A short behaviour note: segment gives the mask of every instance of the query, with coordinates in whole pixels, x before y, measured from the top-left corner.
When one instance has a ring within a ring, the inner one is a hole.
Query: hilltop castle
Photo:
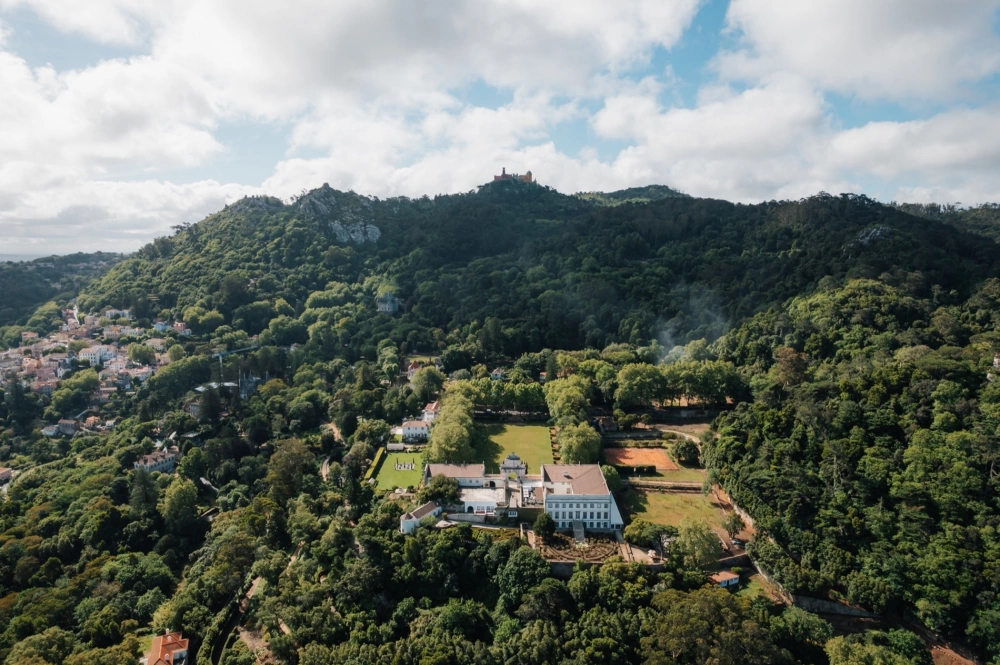
[[[504,166],[501,175],[494,175],[494,182],[498,181],[517,180],[521,182],[530,183],[534,182],[531,171],[530,170],[523,175],[513,174],[507,174]]]

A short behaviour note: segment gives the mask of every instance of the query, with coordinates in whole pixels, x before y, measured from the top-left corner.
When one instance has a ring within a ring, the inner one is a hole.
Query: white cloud
[[[158,181],[116,182],[79,180],[60,187],[41,189],[27,193],[20,200],[14,215],[0,214],[0,228],[13,242],[23,243],[29,238],[34,245],[44,244],[46,253],[68,253],[78,251],[134,251],[154,237],[170,233],[170,227],[179,223],[197,221],[227,204],[244,196],[259,193],[257,188],[208,181],[180,184]],[[2,175],[0,171],[0,188],[3,188]]]
[[[927,119],[899,123],[873,122],[862,127],[841,132],[831,142],[831,160],[837,168],[867,172],[897,184],[893,193],[896,200],[923,202],[961,202],[972,204],[1000,200],[1000,126],[996,121],[1000,109],[995,104],[975,109],[957,109],[938,114]]]
[[[829,127],[822,96],[799,80],[787,77],[778,77],[764,85],[739,92],[717,87],[710,90],[695,108],[661,108],[654,98],[629,96],[609,99],[593,119],[594,128],[601,135],[633,140],[635,145],[622,152],[614,163],[617,170],[645,175],[650,182],[666,182],[694,195],[753,201],[775,197],[800,197],[822,189],[835,190],[850,185],[824,165],[822,154]]]
[[[727,15],[728,26],[742,37],[742,49],[719,54],[717,66],[724,76],[734,79],[760,80],[780,71],[796,74],[825,89],[872,98],[889,99],[937,99],[958,94],[963,84],[970,84],[1000,72],[1000,39],[994,31],[1000,0],[744,0],[732,0]]]
[[[526,0],[486,3],[469,0],[445,3],[414,3],[407,0],[308,0],[278,4],[261,0],[220,0],[195,4],[166,24],[153,42],[153,54],[202,74],[221,89],[231,103],[245,111],[273,116],[298,112],[324,98],[352,93],[413,107],[432,107],[441,102],[440,92],[476,80],[511,89],[538,88],[577,94],[585,91],[595,72],[620,69],[644,60],[654,46],[673,46],[693,17],[700,0],[641,0],[617,5],[597,0],[564,0],[542,3]]]
[[[146,32],[145,23],[161,15],[166,3],[156,3],[145,0],[87,0],[83,2],[76,0],[0,0],[0,9],[31,8],[41,17],[61,31],[80,33],[99,43],[122,45],[134,45],[140,42]]]
[[[894,178],[904,174],[915,174],[937,178],[960,174],[967,176],[989,170],[1000,173],[1000,107],[993,105],[981,108],[953,110],[936,115],[928,119],[905,122],[875,122],[840,133],[832,144],[835,160],[842,168],[863,169],[885,178]]]
[[[0,10],[29,9],[58,29],[107,44],[132,46],[136,55],[70,71],[31,67],[0,41],[0,239],[40,238],[63,249],[131,248],[181,221],[192,221],[243,194],[263,191],[285,197],[322,184],[383,196],[468,191],[505,164],[511,172],[531,169],[542,182],[567,192],[665,183],[696,195],[753,201],[859,189],[859,182],[875,183],[884,197],[974,201],[1000,197],[1000,147],[994,103],[979,106],[967,87],[1000,71],[1000,43],[993,29],[1000,1],[863,0],[732,0],[726,19],[738,45],[713,60],[720,79],[700,81],[694,105],[680,104],[675,69],[651,73],[644,67],[654,49],[675,47],[703,0],[583,0],[417,3],[406,0],[302,0],[277,4],[260,0],[91,0],[0,0]],[[292,128],[287,152],[263,183],[220,183],[204,174],[225,151],[218,130],[232,122],[279,121]],[[948,107],[961,94],[967,106],[909,122],[881,122],[842,131],[826,96],[830,92]],[[464,96],[471,86],[492,90],[504,103],[477,106]]]
[[[0,50],[0,86],[4,91],[4,103],[0,105],[0,158],[7,160],[21,159],[72,166],[86,164],[95,169],[122,163],[138,166],[194,165],[221,148],[210,132],[217,119],[210,93],[198,80],[171,66],[146,56],[126,60],[109,60],[87,69],[60,73],[48,68],[31,69],[19,58]]]

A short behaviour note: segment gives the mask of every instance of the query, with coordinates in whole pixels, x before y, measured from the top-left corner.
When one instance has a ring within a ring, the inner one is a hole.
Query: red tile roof
[[[185,661],[187,653],[189,640],[182,638],[181,633],[168,633],[168,634],[156,636],[152,641],[151,648],[147,662],[148,665],[158,665],[161,663],[168,665],[172,665],[178,652],[184,652]]]

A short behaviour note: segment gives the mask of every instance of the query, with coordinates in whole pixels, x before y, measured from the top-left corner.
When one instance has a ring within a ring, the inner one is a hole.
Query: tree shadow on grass
[[[646,494],[632,489],[621,491],[618,496],[620,503],[630,522],[636,513],[645,513],[649,506],[649,501]]]
[[[474,452],[476,461],[481,461],[485,464],[487,473],[498,473],[503,449],[501,445],[492,440],[492,437],[501,435],[505,432],[506,426],[502,424],[488,423],[478,425],[474,428],[471,445]]]

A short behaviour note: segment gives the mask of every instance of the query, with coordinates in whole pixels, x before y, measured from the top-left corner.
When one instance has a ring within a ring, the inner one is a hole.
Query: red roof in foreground
[[[720,571],[710,576],[710,579],[717,584],[734,579],[740,578],[738,575],[729,571]]]
[[[156,636],[152,641],[149,657],[147,661],[148,665],[157,665],[161,663],[172,665],[177,652],[182,652],[186,655],[189,641],[183,638],[179,632]]]

